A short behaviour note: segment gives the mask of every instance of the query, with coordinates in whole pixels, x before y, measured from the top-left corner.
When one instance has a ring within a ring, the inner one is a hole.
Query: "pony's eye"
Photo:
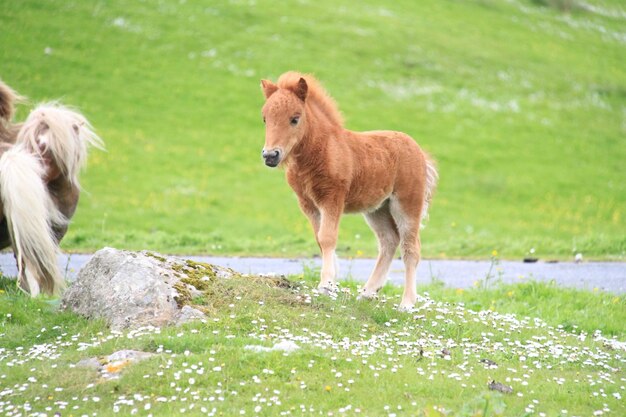
[[[295,116],[290,119],[290,124],[293,126],[297,125],[299,121],[300,117],[299,116]]]
[[[265,125],[266,121],[266,119],[264,116],[263,118],[263,122]]]

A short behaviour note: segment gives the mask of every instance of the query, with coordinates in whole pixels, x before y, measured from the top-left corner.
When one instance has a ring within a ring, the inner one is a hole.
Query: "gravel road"
[[[448,286],[455,288],[467,288],[472,286],[475,281],[484,279],[490,274],[493,279],[505,282],[520,282],[531,279],[543,281],[553,281],[564,286],[588,289],[596,288],[613,293],[626,293],[626,263],[614,262],[583,262],[579,263],[567,262],[549,263],[545,262],[527,263],[511,261],[502,261],[492,267],[490,261],[442,260],[423,260],[418,267],[418,283],[428,282],[434,279],[441,280]],[[251,273],[300,274],[305,267],[319,268],[322,263],[319,259],[246,258],[242,257],[206,257],[190,256],[184,258],[226,266],[243,273]],[[340,275],[342,279],[350,278],[360,281],[366,281],[376,261],[372,259],[355,259],[353,260],[340,260]],[[87,254],[59,255],[59,264],[69,280],[73,280],[80,269],[93,255]],[[4,275],[13,276],[17,274],[15,261],[12,253],[0,253],[0,269]],[[399,285],[403,285],[403,263],[399,260],[394,260],[389,275],[390,281]]]

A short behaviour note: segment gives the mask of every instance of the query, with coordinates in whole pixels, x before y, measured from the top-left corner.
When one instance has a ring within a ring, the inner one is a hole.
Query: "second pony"
[[[12,246],[18,266],[18,286],[33,297],[40,293],[57,294],[64,288],[64,280],[57,264],[58,244],[67,232],[68,224],[76,209],[80,193],[78,174],[86,162],[88,148],[92,146],[103,149],[103,144],[86,119],[79,113],[57,103],[41,104],[31,112],[23,123],[14,123],[15,104],[22,98],[0,80],[0,249]]]

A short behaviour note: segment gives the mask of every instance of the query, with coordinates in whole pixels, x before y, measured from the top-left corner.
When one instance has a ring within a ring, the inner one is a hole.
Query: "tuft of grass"
[[[0,341],[1,349],[16,349],[22,347],[50,343],[54,342],[59,337],[67,332],[73,332],[78,333],[85,332],[94,334],[103,331],[107,328],[104,323],[96,320],[89,322],[71,313],[58,311],[60,303],[59,299],[48,297],[43,295],[36,298],[32,298],[17,288],[15,279],[0,275]]]
[[[573,332],[583,332],[592,333],[599,330],[604,335],[622,338],[626,337],[626,296],[599,291],[583,291],[559,286],[553,282],[526,281],[522,283],[512,284],[497,284],[486,290],[480,288],[462,289],[449,288],[440,283],[435,283],[418,287],[418,291],[425,292],[436,298],[449,300],[450,302],[461,303],[466,307],[477,311],[490,309],[503,313],[511,313],[520,316],[540,317],[551,325]]]
[[[351,130],[391,129],[407,132],[437,159],[441,178],[422,240],[425,257],[487,258],[494,248],[505,258],[520,258],[534,248],[536,257],[567,259],[580,252],[588,259],[624,260],[626,249],[625,227],[626,187],[623,107],[626,103],[623,3],[616,0],[587,0],[586,12],[565,14],[531,0],[411,1],[262,1],[200,2],[165,0],[155,4],[117,0],[98,2],[24,0],[3,3],[0,19],[1,79],[35,102],[59,98],[83,111],[106,142],[108,152],[93,152],[81,181],[85,191],[62,248],[72,251],[92,251],[106,245],[136,250],[149,248],[165,253],[296,256],[310,256],[318,252],[311,230],[280,170],[266,169],[259,156],[265,134],[259,111],[264,102],[258,85],[261,78],[275,79],[284,71],[294,69],[316,74],[337,101]],[[344,256],[374,256],[377,247],[374,237],[360,216],[348,216],[342,221],[339,252]],[[569,8],[573,1],[547,0],[546,4]],[[24,118],[30,106],[20,106],[19,119]]]
[[[308,273],[285,280],[240,276],[224,280],[211,280],[203,301],[212,306],[206,320],[174,328],[145,328],[112,333],[101,325],[61,311],[46,299],[31,300],[22,294],[6,291],[0,295],[0,413],[55,413],[81,415],[256,415],[263,416],[311,414],[358,415],[492,416],[499,415],[590,415],[598,411],[618,415],[626,411],[623,403],[626,354],[623,298],[605,304],[606,294],[580,291],[557,291],[548,284],[521,284],[499,288],[479,288],[458,294],[434,284],[420,289],[423,295],[411,314],[396,311],[401,289],[387,285],[378,300],[360,302],[355,299],[357,282],[345,283],[334,299],[319,295],[311,287],[316,274]],[[154,357],[124,369],[120,379],[104,380],[93,370],[72,366],[81,359],[109,354],[119,349],[136,349],[157,353]],[[595,321],[583,316],[570,315],[572,327],[561,326],[566,300],[581,299],[605,321],[616,323],[611,338],[596,331]],[[301,348],[287,354],[280,351],[255,352],[246,346],[270,347],[289,340]],[[513,388],[512,395],[488,390],[488,384],[493,380]],[[516,291],[511,303],[487,303],[502,297],[503,291]],[[487,359],[497,365],[485,365],[480,359]]]

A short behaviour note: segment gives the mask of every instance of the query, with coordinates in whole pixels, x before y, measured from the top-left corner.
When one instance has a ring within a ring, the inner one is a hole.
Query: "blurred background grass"
[[[588,258],[623,261],[626,251],[624,212],[626,205],[626,11],[621,1],[598,0],[350,1],[121,1],[26,0],[0,3],[0,78],[35,102],[57,98],[84,111],[107,144],[108,152],[93,152],[82,181],[85,191],[63,247],[67,251],[89,251],[105,246],[188,254],[312,256],[318,249],[282,172],[266,168],[259,157],[265,134],[259,115],[263,100],[259,87],[260,78],[276,79],[283,71],[294,69],[315,74],[337,100],[351,130],[395,129],[409,133],[438,160],[441,180],[422,239],[424,257],[489,257],[494,249],[504,258],[534,257],[567,259],[580,251]],[[342,256],[375,256],[375,239],[360,216],[347,216],[342,223],[339,251]],[[21,106],[18,118],[24,118],[30,106]]]

